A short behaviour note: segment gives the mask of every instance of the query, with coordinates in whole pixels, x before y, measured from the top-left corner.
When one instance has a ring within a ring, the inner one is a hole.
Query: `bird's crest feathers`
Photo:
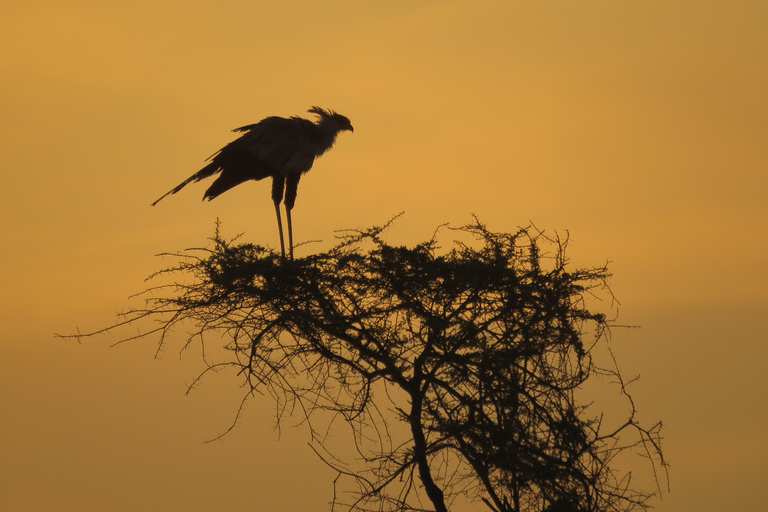
[[[332,117],[337,114],[335,111],[328,109],[327,110],[316,106],[312,106],[307,112],[315,114],[322,118],[328,118]]]
[[[334,127],[337,132],[343,130],[354,131],[350,121],[346,116],[339,114],[333,110],[329,109],[324,109],[313,105],[307,112],[316,114],[319,118],[316,124],[330,127]]]

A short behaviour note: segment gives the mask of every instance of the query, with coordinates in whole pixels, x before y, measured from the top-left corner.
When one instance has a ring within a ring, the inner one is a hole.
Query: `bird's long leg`
[[[285,257],[285,248],[283,231],[281,217],[280,209],[279,205],[282,200],[283,196],[285,182],[285,178],[278,176],[273,177],[272,196],[275,208],[279,233],[279,236],[281,248],[281,254],[284,261]],[[290,218],[289,220],[289,227],[290,225]]]
[[[290,258],[293,259],[293,244],[292,225],[291,212],[294,205],[297,194],[297,189],[301,176],[300,172],[296,174],[290,174],[286,179],[285,202],[285,206],[288,225],[289,249]]]
[[[282,258],[285,259],[285,251],[284,238],[281,219],[280,206],[279,208],[280,202],[276,201],[274,204],[276,213],[281,249]],[[289,218],[289,228],[290,226],[290,216]]]
[[[286,212],[288,229],[289,247],[289,256],[292,261],[293,259],[293,244],[292,225],[291,214],[291,210],[286,204]]]

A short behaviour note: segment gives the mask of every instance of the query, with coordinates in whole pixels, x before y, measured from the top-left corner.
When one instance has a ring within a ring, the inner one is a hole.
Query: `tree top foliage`
[[[171,276],[171,282],[145,291],[145,307],[129,312],[120,326],[148,317],[160,321],[157,327],[141,334],[160,333],[161,348],[170,330],[190,320],[194,327],[188,343],[214,332],[221,337],[231,358],[208,367],[235,366],[251,391],[271,394],[282,411],[303,411],[316,451],[336,473],[333,506],[357,510],[448,510],[459,496],[481,503],[495,512],[620,511],[647,509],[651,494],[633,489],[631,478],[611,466],[618,453],[637,451],[649,459],[652,469],[667,467],[660,451],[660,423],[648,428],[640,424],[618,369],[597,367],[591,355],[597,344],[608,339],[609,319],[589,307],[593,294],[607,294],[608,268],[570,269],[566,255],[567,239],[549,238],[531,227],[509,234],[492,232],[476,221],[454,231],[474,241],[456,242],[446,251],[439,246],[437,236],[412,247],[388,245],[383,236],[389,225],[340,233],[338,243],[330,250],[287,262],[265,247],[223,239],[217,229],[211,247],[177,253],[178,264],[153,276]],[[577,391],[590,377],[610,375],[627,399],[626,421],[607,430],[599,416],[577,400]],[[356,463],[344,461],[327,451],[321,431],[312,421],[319,414],[343,420],[351,429],[358,455]]]

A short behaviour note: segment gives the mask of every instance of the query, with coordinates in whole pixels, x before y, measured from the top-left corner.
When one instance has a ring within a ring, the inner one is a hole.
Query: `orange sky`
[[[205,184],[191,186],[152,209],[148,204],[202,166],[206,158],[234,137],[228,130],[273,115],[296,115],[315,104],[347,114],[354,126],[302,181],[294,217],[296,241],[322,239],[326,248],[336,229],[380,224],[401,210],[406,212],[389,234],[393,242],[413,243],[428,238],[439,223],[465,224],[475,212],[492,230],[509,231],[531,222],[543,230],[570,231],[574,264],[595,265],[611,260],[613,290],[621,302],[620,321],[643,329],[614,332],[614,348],[627,375],[643,375],[633,388],[642,419],[663,419],[672,490],[658,505],[664,511],[763,510],[768,463],[767,421],[768,235],[768,4],[762,1],[481,1],[369,2],[146,1],[116,2],[30,0],[3,5],[0,28],[0,151],[2,155],[0,345],[0,494],[4,509],[17,511],[320,510],[330,496],[330,475],[306,448],[303,431],[286,429],[278,443],[269,400],[252,402],[238,428],[221,442],[201,444],[227,428],[241,393],[234,376],[221,374],[185,398],[184,391],[201,365],[193,352],[180,359],[172,346],[156,362],[154,339],[108,348],[117,339],[107,336],[76,344],[54,339],[52,333],[104,327],[163,262],[152,255],[203,244],[220,217],[225,235],[276,246],[277,238],[268,183],[248,183],[210,203],[200,202]]]

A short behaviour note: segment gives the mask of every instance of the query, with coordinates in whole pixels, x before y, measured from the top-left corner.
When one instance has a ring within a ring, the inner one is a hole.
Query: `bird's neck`
[[[338,130],[334,129],[325,128],[324,130],[322,126],[320,130],[316,139],[316,152],[317,156],[320,156],[332,148],[336,140],[338,134]]]

